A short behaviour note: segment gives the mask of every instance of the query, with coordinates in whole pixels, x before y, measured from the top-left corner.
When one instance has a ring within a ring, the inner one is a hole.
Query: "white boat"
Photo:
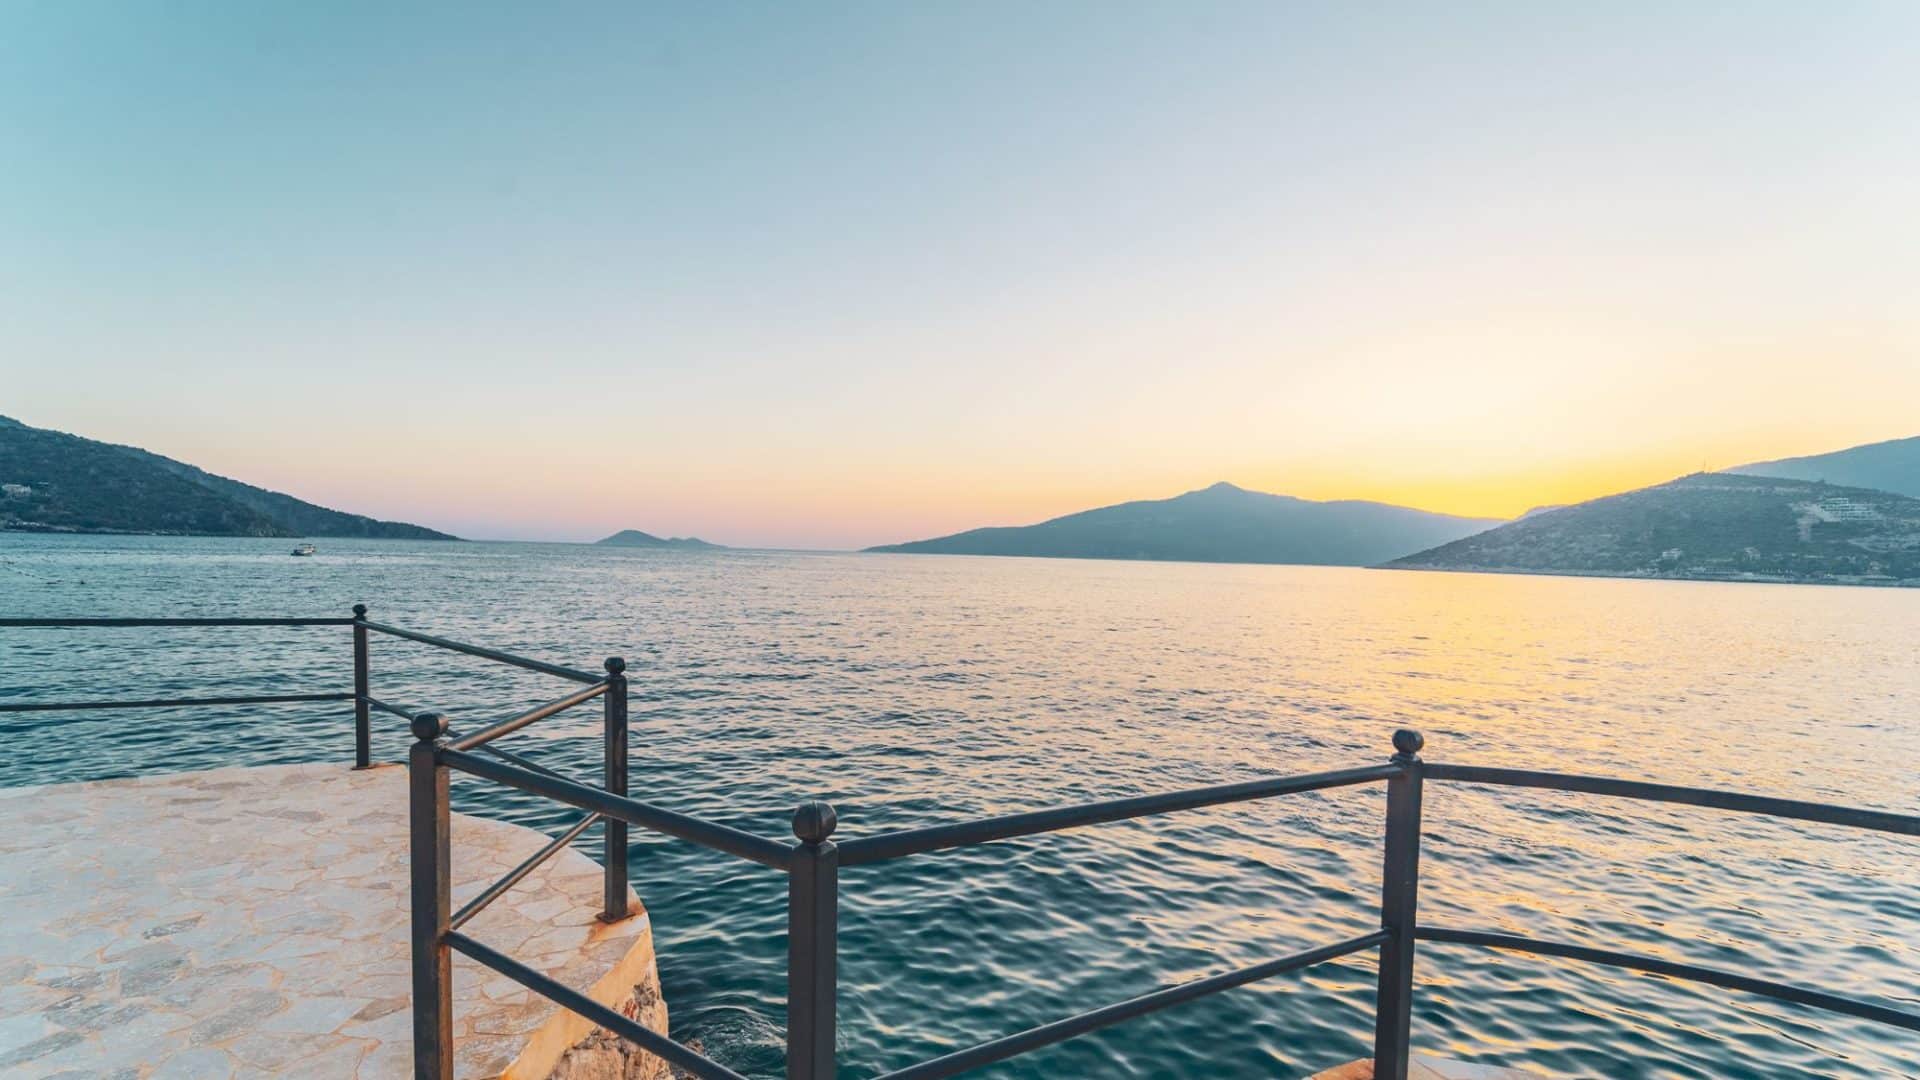
[[[294,547],[291,553],[294,556],[312,556],[316,554],[316,550],[315,545],[309,542],[304,542]]]

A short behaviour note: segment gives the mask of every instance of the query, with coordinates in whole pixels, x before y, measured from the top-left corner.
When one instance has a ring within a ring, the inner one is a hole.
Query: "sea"
[[[384,622],[591,670],[622,655],[632,682],[632,791],[651,803],[786,840],[797,803],[829,800],[846,838],[1085,801],[1386,761],[1395,728],[1419,729],[1428,761],[1548,769],[1705,786],[1915,813],[1920,807],[1920,591],[1861,588],[1428,573],[1339,568],[758,551],[660,552],[571,545],[321,540],[316,557],[290,558],[290,541],[0,534],[0,616],[345,616],[359,602]],[[1384,792],[1370,785],[1073,830],[842,871],[838,1053],[844,1077],[869,1076],[1143,992],[1367,932],[1378,925]],[[1429,781],[1425,801],[1422,921],[1622,949],[1920,1009],[1920,840],[1684,807]],[[1920,1074],[1920,1035],[1729,991],[1580,962],[1426,943],[1418,953],[1414,1038],[1419,1050],[1470,1062],[1527,1066],[1553,1077],[1913,1077]],[[631,878],[652,917],[673,1033],[754,1077],[781,1075],[786,897],[780,873],[636,829]],[[1374,978],[1370,953],[1206,998],[985,1069],[981,1077],[1295,1078],[1370,1053]],[[0,701],[350,691],[349,631],[320,628],[0,630]],[[228,766],[351,760],[351,707],[337,704],[0,715],[0,785],[30,785]],[[376,634],[370,662],[374,695],[473,728],[569,690],[553,678]],[[589,780],[599,771],[598,716],[590,707],[513,734],[501,746]],[[470,778],[455,781],[455,808],[557,832],[575,812]],[[375,755],[399,761],[408,741],[399,718],[376,716]]]

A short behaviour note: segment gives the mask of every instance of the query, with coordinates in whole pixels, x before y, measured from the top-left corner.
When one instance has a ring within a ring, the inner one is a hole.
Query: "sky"
[[[1920,4],[1895,3],[1689,5],[1008,3],[768,5],[81,3],[0,1],[0,415],[148,449],[323,504],[486,538],[589,540],[624,527],[750,546],[846,548],[1008,523],[1229,482],[1309,498],[1366,498],[1474,516],[1506,516],[1741,463],[1920,433]]]

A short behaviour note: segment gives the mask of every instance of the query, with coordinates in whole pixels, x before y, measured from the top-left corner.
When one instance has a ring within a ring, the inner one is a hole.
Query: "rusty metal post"
[[[1381,927],[1389,935],[1379,950],[1374,1063],[1374,1080],[1407,1080],[1410,1048],[1410,1017],[1412,1000],[1419,865],[1423,769],[1419,753],[1425,741],[1418,731],[1403,729],[1393,735],[1396,752],[1391,761],[1402,766],[1402,773],[1389,778],[1381,915]]]
[[[835,1080],[836,1066],[838,848],[830,839],[838,818],[831,804],[812,801],[797,808],[792,828],[801,843],[793,849],[789,870],[788,929],[787,1080]]]
[[[625,797],[629,791],[628,766],[628,686],[623,657],[609,657],[604,662],[608,685],[604,698],[603,749],[604,781],[607,792]],[[628,890],[628,861],[629,827],[627,823],[608,816],[604,826],[604,879],[602,920],[610,922],[626,918],[629,913]]]
[[[448,769],[438,759],[447,725],[444,716],[427,711],[412,718],[411,729],[416,739],[409,757],[412,999],[414,1073],[416,1080],[453,1080],[451,953],[446,941],[450,918],[450,821]]]
[[[366,621],[367,607],[363,604],[354,604],[353,609],[354,692],[355,698],[355,769],[365,769],[371,766],[370,754],[369,655]]]

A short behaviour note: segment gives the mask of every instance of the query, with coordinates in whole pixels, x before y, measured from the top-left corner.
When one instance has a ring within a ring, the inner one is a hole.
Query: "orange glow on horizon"
[[[259,454],[252,448],[154,448],[220,473],[327,505],[388,518],[415,521],[476,538],[595,539],[623,528],[703,538],[732,546],[850,548],[931,537],[987,526],[1018,526],[1125,501],[1164,499],[1223,480],[1247,489],[1319,501],[1367,500],[1462,516],[1508,520],[1538,506],[1570,504],[1668,481],[1696,470],[1831,450],[1892,435],[1866,434],[1788,439],[1766,433],[1724,444],[1709,458],[1689,446],[1614,456],[1540,452],[1517,459],[1494,448],[1468,447],[1401,458],[1318,455],[1283,464],[1118,463],[1096,470],[1074,462],[1051,464],[902,456],[882,463],[819,457],[766,462],[742,454],[669,464],[603,459],[595,446],[549,444],[530,455],[517,446],[477,447],[461,457],[433,453],[429,444],[396,453],[407,467],[397,470],[386,456]]]

